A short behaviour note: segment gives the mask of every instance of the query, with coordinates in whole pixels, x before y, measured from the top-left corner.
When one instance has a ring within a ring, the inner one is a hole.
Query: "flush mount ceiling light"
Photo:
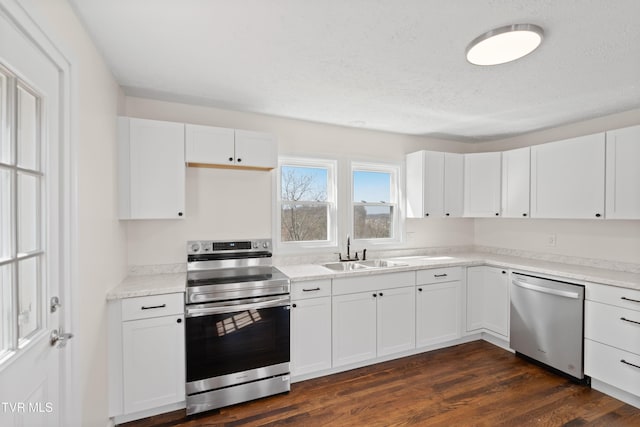
[[[496,65],[510,62],[525,56],[533,51],[541,44],[544,32],[542,28],[536,25],[530,24],[514,24],[494,29],[483,34],[473,40],[468,46],[466,50],[466,57],[469,62],[476,65]]]

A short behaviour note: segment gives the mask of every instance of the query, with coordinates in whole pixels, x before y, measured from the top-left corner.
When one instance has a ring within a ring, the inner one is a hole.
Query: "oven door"
[[[290,295],[285,295],[203,304],[188,305],[186,309],[186,358],[187,394],[191,394],[289,373],[290,351]]]

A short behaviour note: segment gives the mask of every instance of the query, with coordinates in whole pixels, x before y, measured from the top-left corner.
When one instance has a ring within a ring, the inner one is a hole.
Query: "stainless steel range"
[[[186,311],[186,395],[187,415],[234,404],[290,390],[290,280],[271,264],[271,239],[235,241],[190,241],[187,245],[188,258],[187,265]]]

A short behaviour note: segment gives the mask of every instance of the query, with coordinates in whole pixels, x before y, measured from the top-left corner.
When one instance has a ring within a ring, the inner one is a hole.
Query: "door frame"
[[[59,295],[62,301],[69,301],[65,305],[68,309],[62,311],[60,323],[65,330],[75,332],[79,314],[77,296],[75,292],[78,273],[77,267],[78,253],[78,209],[77,190],[77,137],[71,125],[73,117],[77,116],[77,106],[71,103],[73,88],[71,63],[66,55],[53,42],[17,0],[0,0],[0,9],[33,43],[58,69],[60,74],[60,101],[59,110],[60,114],[59,139],[60,180],[59,197],[61,227],[60,236],[60,276]],[[81,378],[79,369],[72,369],[79,359],[77,345],[72,341],[65,351],[60,351],[60,421],[63,426],[80,426],[81,400],[78,391]]]

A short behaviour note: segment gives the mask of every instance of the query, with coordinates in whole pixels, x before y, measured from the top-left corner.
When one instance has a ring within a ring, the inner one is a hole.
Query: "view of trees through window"
[[[281,238],[282,242],[295,241],[325,241],[329,239],[328,233],[329,219],[329,204],[327,199],[328,183],[328,172],[326,168],[293,166],[281,166]]]
[[[391,197],[391,173],[354,170],[353,175],[353,218],[354,238],[361,239],[389,238],[393,237],[394,206]]]

